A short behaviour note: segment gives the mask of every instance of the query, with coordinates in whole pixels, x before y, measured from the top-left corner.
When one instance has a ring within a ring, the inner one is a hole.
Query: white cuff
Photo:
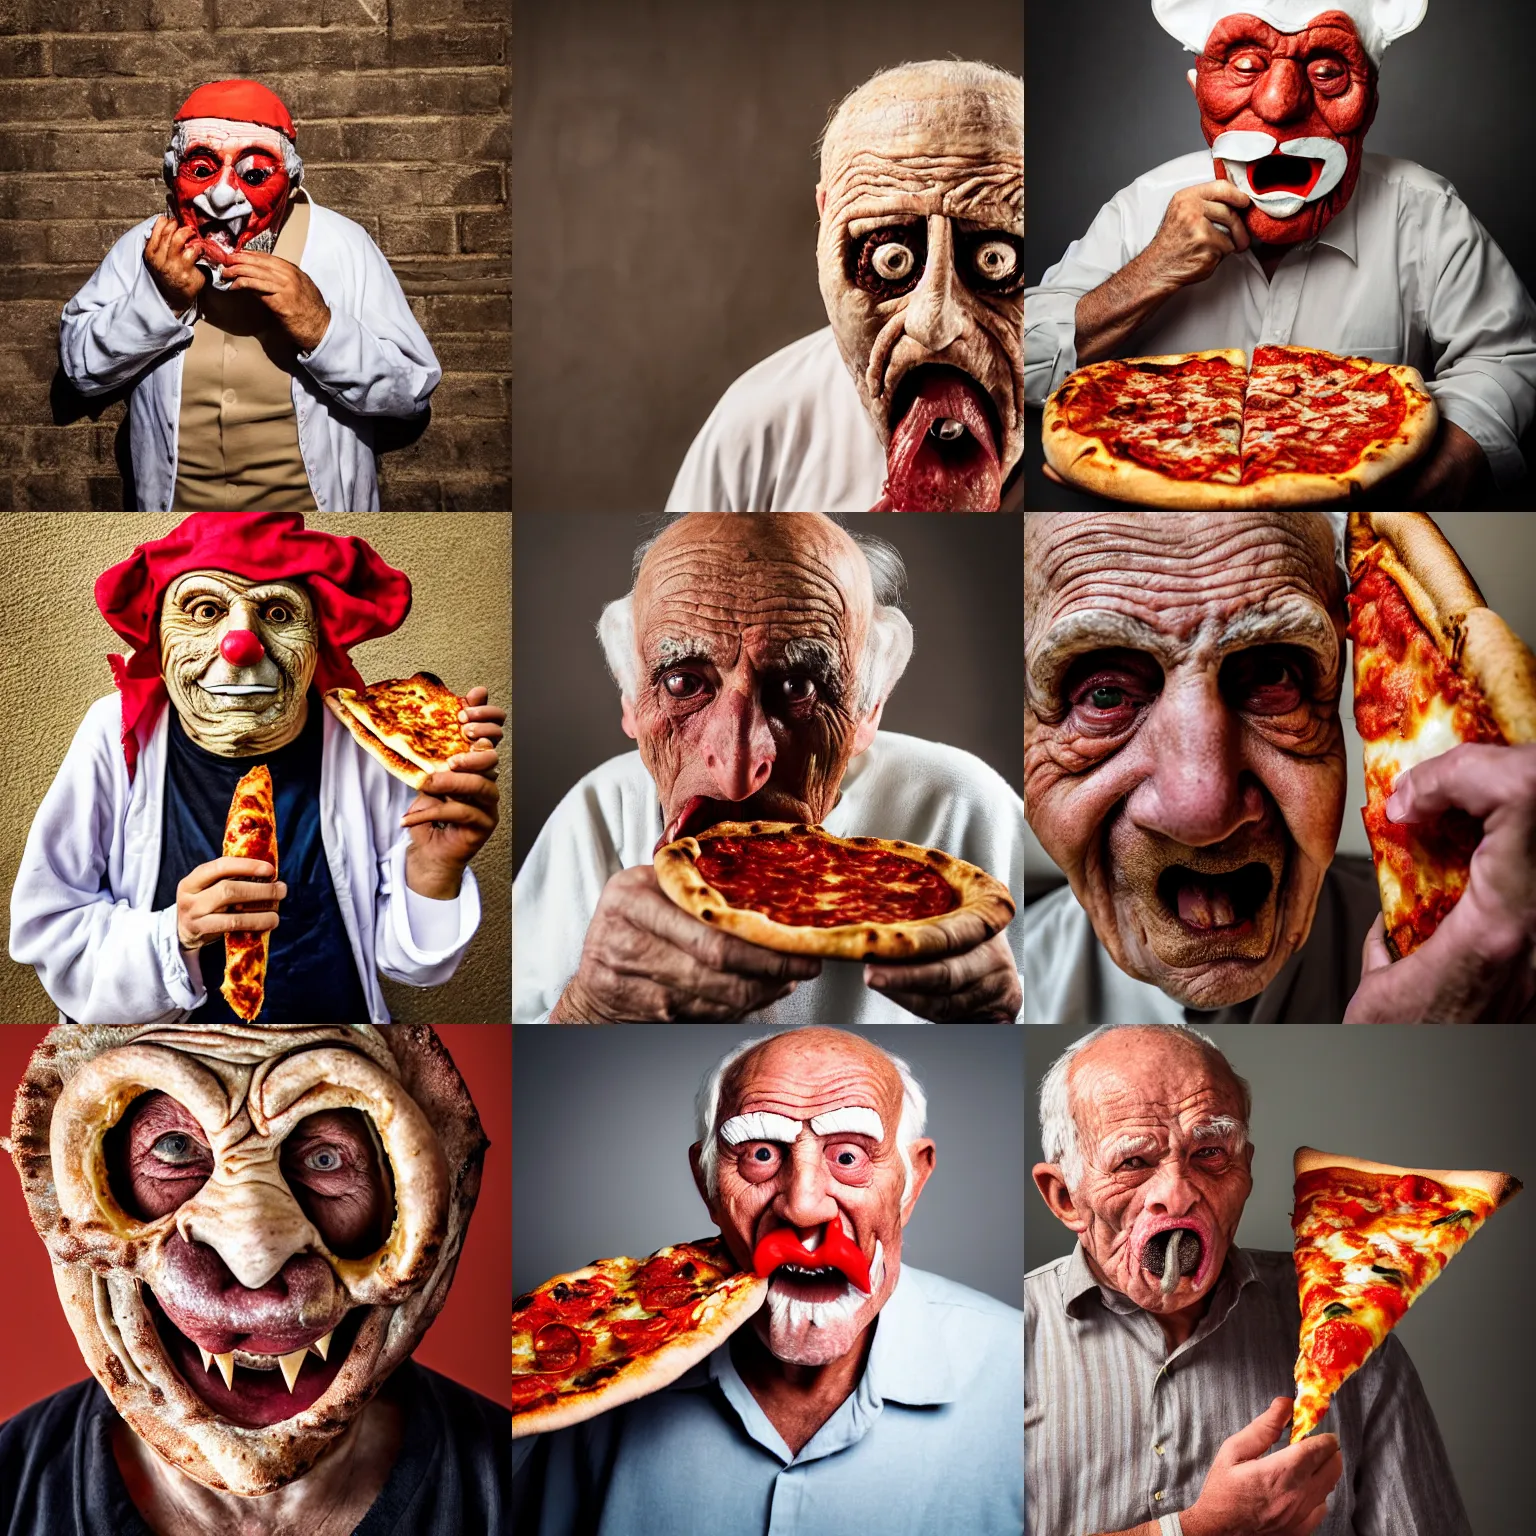
[[[1183,1530],[1179,1513],[1175,1512],[1161,1516],[1159,1522],[1159,1536],[1183,1536]]]
[[[446,952],[457,947],[461,923],[458,898],[436,899],[417,893],[407,885],[405,891],[408,923],[412,940],[419,950],[433,952]]]
[[[161,962],[162,977],[166,994],[178,1008],[192,1011],[206,1002],[207,994],[195,950],[191,959],[181,946],[177,929],[177,908],[173,905],[154,913],[155,930],[154,940]]]

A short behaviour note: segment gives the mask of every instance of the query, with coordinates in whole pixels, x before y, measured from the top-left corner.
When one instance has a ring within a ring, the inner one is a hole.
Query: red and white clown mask
[[[1236,5],[1225,0],[1153,0],[1153,11],[1163,27],[1200,56],[1191,78],[1217,175],[1229,180],[1253,200],[1244,217],[1251,236],[1270,245],[1295,244],[1316,237],[1349,202],[1358,180],[1365,137],[1376,113],[1378,68],[1387,45],[1421,23],[1429,0],[1268,0]]]
[[[123,1418],[162,1459],[208,1487],[250,1496],[272,1492],[307,1473],[416,1345],[445,1301],[478,1189],[486,1140],[467,1089],[435,1033],[426,1026],[177,1025],[89,1026],[56,1026],[37,1049],[17,1092],[10,1146],[34,1225],[48,1247],[59,1297],[87,1364]],[[368,1170],[377,1195],[378,1224],[348,1236],[300,1175],[310,1135],[340,1138],[342,1163]],[[152,1210],[143,1205],[134,1147],[156,1135],[151,1151],[164,1184]]]
[[[295,148],[293,125],[284,105],[273,93],[251,81],[223,81],[198,88],[178,112],[163,166],[172,215],[196,236],[201,263],[209,269],[216,287],[224,289],[221,264],[242,250],[271,253],[294,192],[302,180],[302,163]]]

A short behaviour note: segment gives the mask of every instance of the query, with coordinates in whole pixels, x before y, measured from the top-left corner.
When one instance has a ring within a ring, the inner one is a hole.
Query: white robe
[[[577,968],[585,935],[606,881],[625,868],[649,863],[664,826],[655,787],[637,751],[608,760],[578,781],[549,816],[513,886],[513,1020],[518,1023],[544,1023]],[[991,767],[964,750],[882,730],[871,747],[848,765],[838,802],[823,822],[827,831],[838,836],[874,835],[938,847],[983,868],[1004,883],[1022,905],[1024,821],[1022,798]],[[748,1022],[774,1025],[912,1023],[915,1016],[862,983],[862,962],[825,961],[821,975],[776,1004],[749,1016]],[[1007,930],[1017,963],[1022,964],[1022,915]]]
[[[33,821],[12,891],[10,955],[33,968],[64,1019],[82,1023],[157,1023],[183,1020],[208,997],[198,961],[179,947],[174,906],[152,911],[162,844],[169,705],[141,737],[136,772],[131,782],[120,741],[121,702],[115,693],[90,706]],[[408,890],[403,867],[410,834],[398,824],[416,792],[384,770],[326,710],[319,795],[322,839],[343,923],[368,1003],[370,1023],[389,1022],[377,972],[416,987],[436,986],[451,978],[480,920],[479,887],[468,869],[454,901],[435,901]]]
[[[291,386],[300,450],[319,512],[379,510],[371,416],[412,417],[424,409],[442,371],[385,257],[360,225],[311,201],[309,233],[298,265],[317,286],[331,311],[330,326],[312,353],[300,353]],[[142,371],[129,400],[129,426],[136,495],[140,510],[171,511],[176,479],[183,362],[194,332],[187,316],[172,313],[142,258],[155,219],[150,217],[121,236],[83,287],[65,306],[59,327],[63,371],[83,395],[101,394],[127,382]]]
[[[679,471],[668,500],[668,512],[869,511],[882,496],[886,474],[886,453],[838,350],[830,326],[785,347],[747,371],[728,388],[697,435]]]

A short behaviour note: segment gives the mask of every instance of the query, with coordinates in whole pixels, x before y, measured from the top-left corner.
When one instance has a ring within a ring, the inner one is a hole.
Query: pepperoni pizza
[[[374,683],[361,690],[334,688],[324,694],[326,704],[364,749],[380,761],[389,772],[419,790],[430,774],[446,770],[450,757],[472,750],[476,744],[467,737],[458,716],[466,701],[453,693],[434,673],[419,672],[411,677]]]

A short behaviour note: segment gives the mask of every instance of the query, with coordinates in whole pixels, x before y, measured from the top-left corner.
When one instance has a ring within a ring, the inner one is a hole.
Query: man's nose
[[[1143,1187],[1143,1208],[1154,1215],[1186,1216],[1200,1198],[1199,1192],[1188,1177],[1182,1162],[1174,1158],[1162,1162]]]
[[[936,216],[928,218],[928,253],[923,275],[905,311],[904,328],[907,335],[931,352],[941,353],[963,335],[966,324],[962,285],[956,271],[952,228],[948,217]]]
[[[233,666],[242,667],[254,666],[262,660],[266,652],[258,632],[258,614],[255,605],[243,599],[237,599],[232,603],[219,645],[220,654]]]
[[[257,1290],[273,1279],[292,1256],[321,1248],[321,1239],[273,1167],[269,1172],[251,1168],[229,1179],[217,1171],[178,1212],[175,1228],[187,1242],[205,1244],[216,1252],[243,1287]]]
[[[1252,108],[1265,122],[1283,124],[1306,114],[1312,102],[1312,93],[1300,64],[1296,60],[1285,58],[1273,60],[1251,99]]]
[[[702,756],[723,800],[742,801],[768,783],[777,752],[769,722],[752,679],[742,685],[728,684],[710,707],[710,718],[701,739]]]
[[[827,1176],[818,1156],[792,1159],[783,1189],[776,1202],[776,1211],[787,1224],[803,1229],[819,1228],[838,1218],[838,1206],[829,1193]]]
[[[1134,791],[1127,807],[1134,823],[1186,846],[1199,847],[1216,843],[1264,815],[1262,795],[1256,782],[1244,772],[1241,745],[1242,726],[1222,697],[1215,678],[1202,678],[1168,686],[1155,704],[1145,727],[1146,742],[1153,766],[1149,778]]]
[[[207,190],[207,196],[210,207],[217,213],[221,213],[241,201],[243,194],[235,184],[233,170],[226,168],[211,187]]]

